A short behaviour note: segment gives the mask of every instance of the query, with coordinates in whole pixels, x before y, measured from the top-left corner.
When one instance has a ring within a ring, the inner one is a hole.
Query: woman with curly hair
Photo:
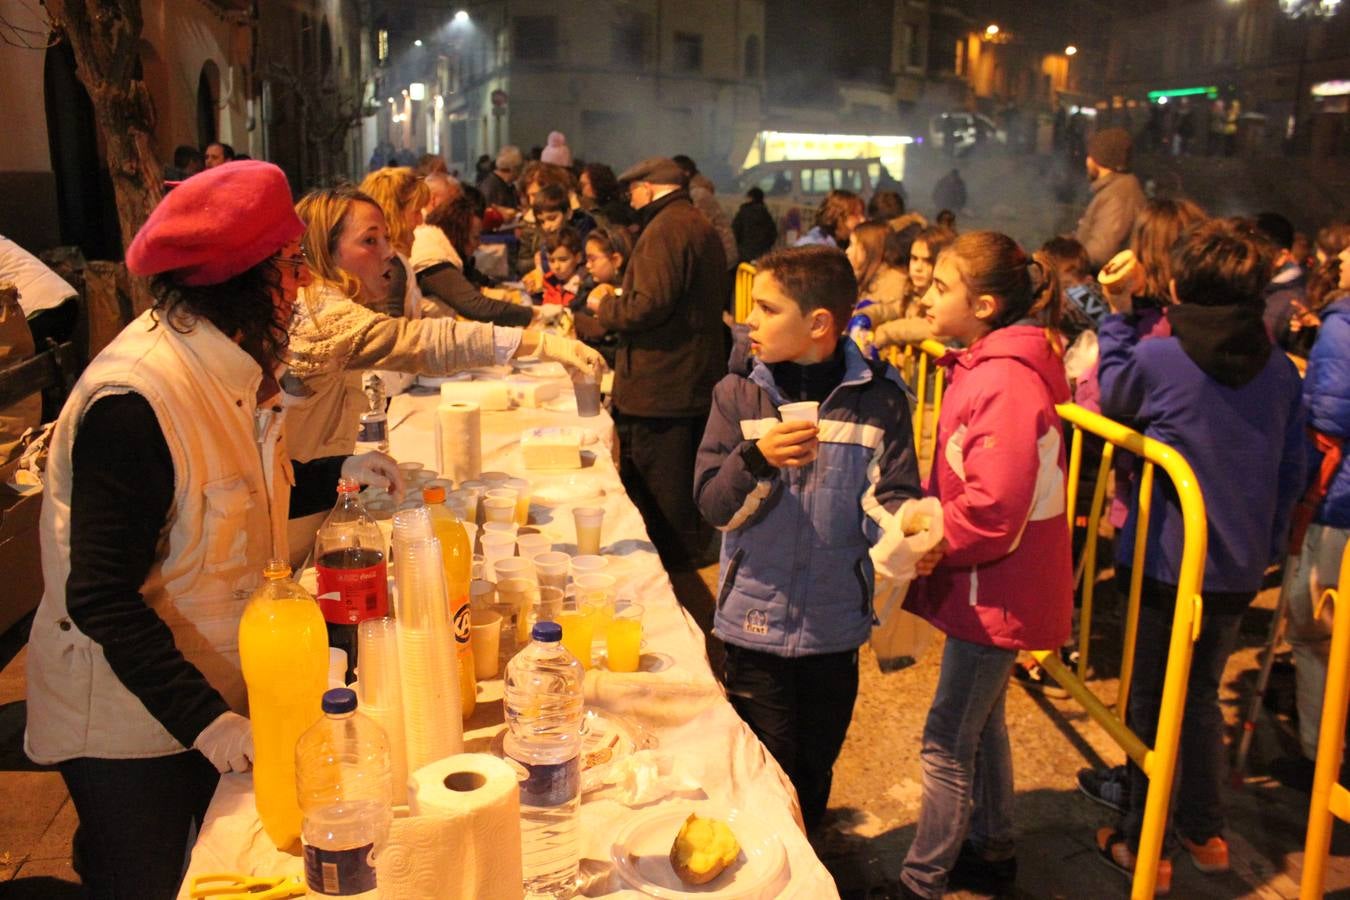
[[[277,380],[295,296],[311,279],[299,242],[304,226],[293,211],[288,183],[280,168],[264,162],[240,161],[203,172],[172,190],[152,213],[129,247],[125,259],[132,274],[149,278],[155,306],[135,319],[90,363],[72,391],[53,431],[41,523],[45,591],[28,642],[26,752],[35,762],[58,765],[79,815],[74,857],[83,881],[102,896],[172,898],[177,891],[192,834],[200,824],[221,773],[249,769],[253,750],[237,637],[240,614],[268,559],[287,556],[286,514],[290,491]],[[382,456],[378,466],[397,485],[394,461]]]
[[[820,244],[842,248],[847,246],[855,227],[865,219],[865,209],[862,199],[852,192],[845,190],[831,190],[821,202],[816,214],[814,226],[796,241],[796,246]]]

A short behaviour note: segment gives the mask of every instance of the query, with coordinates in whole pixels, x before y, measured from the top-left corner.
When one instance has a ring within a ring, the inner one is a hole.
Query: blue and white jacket
[[[866,360],[853,342],[844,338],[845,375],[820,406],[818,458],[805,470],[770,470],[766,477],[757,477],[746,460],[746,450],[779,421],[777,407],[794,399],[782,396],[769,367],[761,362],[738,366],[718,383],[696,464],[695,497],[704,518],[724,532],[714,631],[725,642],[781,656],[794,657],[853,650],[867,640],[872,626],[873,567],[867,552],[905,500],[921,496],[908,397],[893,367]]]

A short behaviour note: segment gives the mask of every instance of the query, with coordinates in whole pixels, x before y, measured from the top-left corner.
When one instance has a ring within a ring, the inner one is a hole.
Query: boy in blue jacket
[[[829,797],[832,767],[845,737],[858,687],[858,647],[870,636],[874,571],[868,550],[886,527],[898,527],[900,505],[921,495],[907,396],[895,370],[864,358],[852,340],[840,339],[857,295],[856,279],[844,253],[829,246],[807,246],[773,252],[758,260],[747,339],[756,359],[748,361],[743,343],[734,350],[730,374],[718,383],[696,464],[695,497],[703,517],[724,532],[714,632],[727,644],[723,680],[732,704],[784,769],[797,791],[808,831],[820,825]],[[779,406],[798,401],[819,402],[818,421],[779,421]]]
[[[1132,321],[1129,297],[1107,294],[1114,313],[1103,320],[1099,333],[1099,373],[1102,414],[1126,422],[1176,450],[1190,463],[1203,495],[1208,526],[1200,634],[1194,645],[1183,717],[1174,823],[1181,843],[1201,872],[1225,871],[1229,867],[1221,798],[1224,721],[1217,698],[1225,664],[1235,646],[1243,614],[1261,586],[1266,566],[1282,559],[1292,505],[1303,488],[1306,464],[1299,374],[1284,353],[1272,343],[1262,320],[1262,288],[1269,279],[1272,254],[1264,243],[1236,223],[1213,219],[1182,236],[1172,250],[1172,305],[1166,310],[1172,336],[1140,342]],[[1184,530],[1176,493],[1164,477],[1153,488],[1128,723],[1146,745],[1154,743],[1176,597]],[[1121,808],[1124,816],[1118,831],[1107,827],[1098,833],[1098,847],[1108,863],[1129,873],[1134,867],[1148,784],[1144,773],[1131,763],[1124,797],[1112,787],[1119,777],[1089,770],[1079,774],[1080,788],[1100,802]],[[1129,517],[1117,545],[1117,583],[1128,587],[1139,499],[1129,498]],[[1159,869],[1158,892],[1163,894],[1172,870],[1165,859]]]

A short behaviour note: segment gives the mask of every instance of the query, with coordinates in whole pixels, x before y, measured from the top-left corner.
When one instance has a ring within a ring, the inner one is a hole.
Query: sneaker
[[[1205,873],[1220,873],[1229,871],[1229,847],[1222,837],[1215,835],[1202,844],[1195,843],[1180,835],[1181,843],[1190,855],[1193,863],[1198,870]]]
[[[1000,896],[1012,894],[1017,874],[1017,862],[1015,857],[1002,860],[989,860],[982,856],[973,844],[966,840],[962,846],[959,854],[948,875],[948,890],[969,890],[983,894]]]
[[[1107,827],[1098,830],[1095,838],[1101,859],[1132,881],[1137,861],[1135,853],[1129,849],[1125,836],[1113,828]],[[1159,862],[1154,892],[1155,896],[1167,896],[1170,892],[1172,873],[1171,861],[1162,858]]]
[[[1121,814],[1128,812],[1129,798],[1129,781],[1127,765],[1101,769],[1081,769],[1077,775],[1077,782],[1080,792],[1092,800]]]
[[[1059,698],[1065,698],[1069,696],[1068,691],[1055,680],[1045,669],[1035,662],[1031,662],[1027,664],[1017,663],[1014,667],[1012,677],[1013,681],[1028,690],[1043,693],[1046,697]]]

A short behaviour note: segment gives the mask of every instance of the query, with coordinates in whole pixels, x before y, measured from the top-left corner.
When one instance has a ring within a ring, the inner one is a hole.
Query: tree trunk
[[[144,83],[137,75],[142,24],[141,0],[48,0],[48,9],[73,50],[79,78],[89,93],[106,150],[106,159],[115,193],[123,245],[127,247],[162,196],[162,166],[153,148],[154,109]],[[147,286],[142,279],[132,279],[132,288],[139,308],[148,302]]]

